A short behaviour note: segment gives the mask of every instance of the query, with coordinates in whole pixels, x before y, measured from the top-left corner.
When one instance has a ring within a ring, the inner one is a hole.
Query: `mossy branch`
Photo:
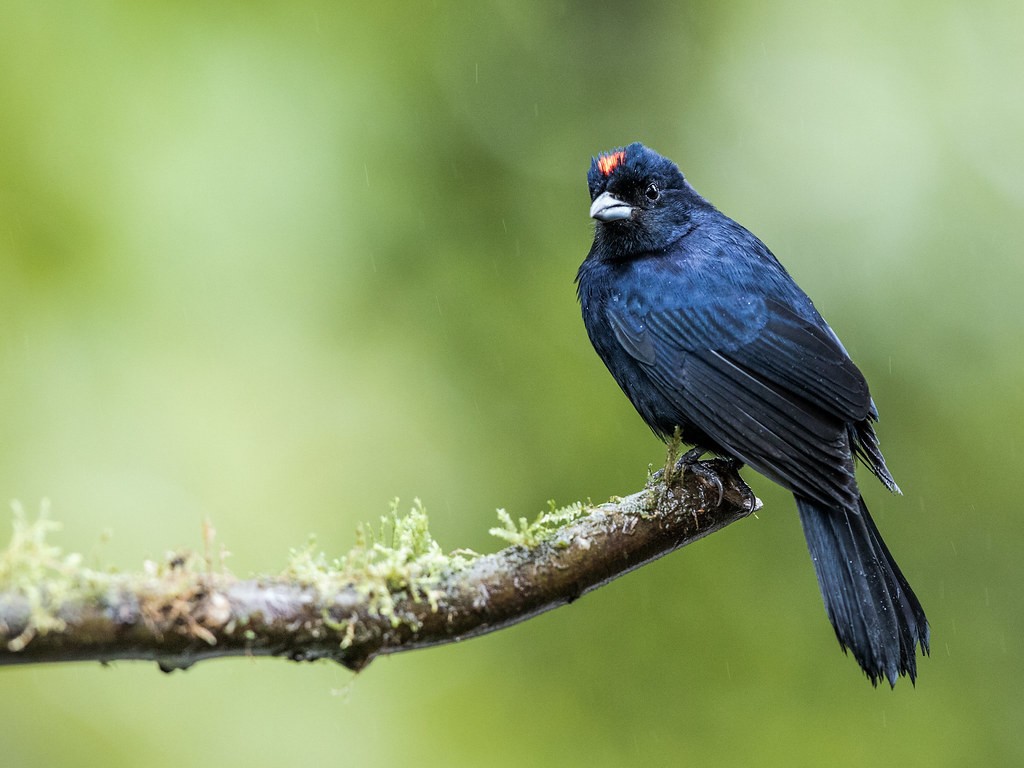
[[[150,563],[141,573],[117,574],[84,569],[77,555],[64,555],[44,539],[50,524],[45,518],[32,524],[17,516],[12,544],[0,554],[0,665],[70,661],[155,660],[163,670],[185,668],[203,659],[227,656],[283,656],[293,660],[331,659],[357,671],[379,655],[453,642],[493,631],[567,603],[617,577],[748,515],[758,504],[728,461],[702,462],[704,471],[668,479],[658,472],[640,492],[599,505],[576,505],[542,515],[532,525],[499,512],[503,526],[493,531],[511,545],[489,556],[463,551],[445,555],[426,529],[426,516],[418,504],[409,515],[387,517],[376,537],[363,530],[351,554],[332,563],[311,548],[293,553],[291,565],[281,576],[238,579],[198,557],[173,557],[160,566]],[[722,480],[721,496],[712,479]]]

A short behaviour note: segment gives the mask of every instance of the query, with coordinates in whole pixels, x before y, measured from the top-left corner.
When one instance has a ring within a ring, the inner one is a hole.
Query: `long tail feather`
[[[798,495],[796,500],[808,545],[827,612],[841,647],[849,649],[874,686],[884,677],[893,687],[900,675],[907,675],[913,683],[916,678],[916,646],[920,645],[924,655],[929,652],[929,626],[922,607],[882,539],[862,499],[855,509],[829,509]]]

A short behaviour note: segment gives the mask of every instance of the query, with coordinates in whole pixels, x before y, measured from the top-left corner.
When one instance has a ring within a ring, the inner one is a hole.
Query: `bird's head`
[[[598,222],[595,237],[606,244],[616,257],[664,249],[692,227],[691,219],[695,206],[707,205],[692,188],[674,163],[639,143],[624,146],[594,157],[587,177],[591,199],[590,216]]]

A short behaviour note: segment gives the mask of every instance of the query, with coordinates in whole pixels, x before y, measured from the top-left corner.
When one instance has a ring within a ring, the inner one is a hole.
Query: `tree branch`
[[[23,528],[7,551],[0,554],[0,665],[70,661],[155,660],[164,671],[187,667],[203,659],[227,656],[284,656],[293,660],[331,659],[357,671],[377,656],[457,641],[494,631],[569,602],[613,579],[742,518],[760,506],[728,461],[701,462],[704,473],[686,473],[668,483],[656,475],[641,492],[596,506],[569,508],[517,529],[511,524],[498,534],[518,542],[492,555],[457,553],[445,557],[426,532],[395,518],[394,547],[363,543],[346,559],[330,565],[308,553],[299,553],[285,576],[241,580],[215,570],[202,558],[177,557],[137,574],[112,574],[83,570],[76,556],[65,556]],[[723,494],[713,485],[715,475],[722,481]]]

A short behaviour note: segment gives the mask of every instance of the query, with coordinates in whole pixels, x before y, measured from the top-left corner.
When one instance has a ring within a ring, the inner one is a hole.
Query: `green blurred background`
[[[591,351],[575,305],[573,276],[591,241],[585,174],[591,154],[638,139],[677,160],[699,191],[762,237],[812,296],[868,376],[882,413],[882,444],[906,496],[892,499],[866,477],[868,503],[931,617],[934,646],[915,687],[873,690],[828,627],[791,499],[748,471],[764,511],[558,611],[474,642],[380,659],[357,677],[333,666],[228,659],[165,677],[148,663],[0,669],[0,749],[5,766],[356,765],[1018,765],[1024,762],[1020,495],[1024,378],[1021,244],[1024,240],[1024,10],[1019,2],[657,3],[436,3],[2,3],[0,20],[0,496],[36,509],[44,496],[65,528],[55,539],[94,563],[134,568],[179,546],[199,547],[202,519],[212,520],[236,574],[278,570],[312,531],[329,553],[348,550],[356,525],[421,496],[443,547],[499,548],[486,534],[496,507],[531,516],[547,504],[633,492],[663,453]]]

